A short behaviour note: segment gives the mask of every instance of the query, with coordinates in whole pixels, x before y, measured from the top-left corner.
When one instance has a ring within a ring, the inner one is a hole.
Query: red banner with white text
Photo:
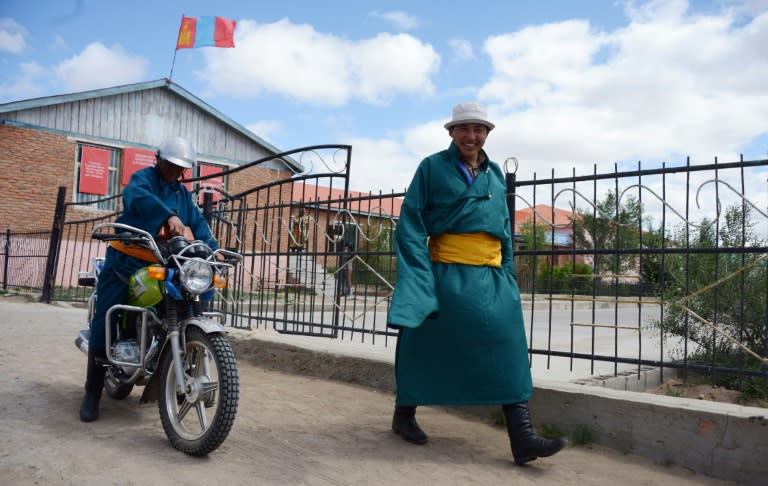
[[[80,169],[79,192],[83,193],[99,195],[107,195],[108,191],[110,150],[88,146],[83,146],[82,148]]]
[[[123,162],[121,183],[124,185],[128,184],[133,173],[141,169],[154,165],[155,161],[155,152],[150,150],[135,148],[125,148],[123,151]]]

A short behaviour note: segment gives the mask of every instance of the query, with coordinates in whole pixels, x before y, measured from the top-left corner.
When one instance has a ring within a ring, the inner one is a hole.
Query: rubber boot
[[[555,454],[567,445],[567,441],[563,438],[553,439],[547,439],[536,435],[533,431],[528,409],[527,401],[513,404],[504,404],[502,408],[506,421],[513,456],[516,464],[523,465],[540,457],[547,457]]]
[[[405,440],[413,444],[422,445],[427,442],[427,436],[419,426],[415,418],[416,406],[396,406],[392,423],[392,430],[399,435]]]
[[[96,358],[99,357],[105,358],[104,353],[96,352],[93,348],[89,348],[87,366],[87,374],[85,388],[85,394],[79,412],[81,421],[86,422],[91,422],[97,420],[99,416],[99,404],[104,384],[104,380],[106,368],[96,363]]]

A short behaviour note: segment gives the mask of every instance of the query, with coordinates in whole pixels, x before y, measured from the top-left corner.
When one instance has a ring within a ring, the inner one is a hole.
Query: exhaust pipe
[[[86,355],[88,354],[90,329],[85,329],[80,331],[74,342],[75,346]]]

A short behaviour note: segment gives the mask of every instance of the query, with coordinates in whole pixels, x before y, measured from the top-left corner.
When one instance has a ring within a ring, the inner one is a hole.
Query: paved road
[[[639,310],[637,305],[621,304],[614,309],[613,305],[601,304],[592,310],[589,303],[578,302],[573,311],[563,302],[554,303],[551,312],[546,301],[537,301],[535,308],[531,310],[530,302],[526,301],[525,317],[527,335],[532,337],[532,348],[537,350],[635,359],[640,358],[650,360],[669,359],[677,341],[669,338],[663,347],[659,333],[654,324],[661,314],[659,305],[645,304]],[[608,361],[593,361],[535,354],[533,358],[532,371],[534,378],[570,382],[596,375],[611,375],[627,370],[638,370],[636,365],[618,364]],[[354,330],[376,331],[381,332],[387,331],[385,307],[381,306],[376,311],[371,302],[360,299],[347,299],[341,304],[338,325],[346,328],[343,340],[325,339],[327,346],[333,349],[345,346],[345,342],[363,340],[363,334],[353,336]],[[334,323],[334,315],[330,310],[319,312],[308,305],[298,305],[296,311],[289,316],[289,320],[303,322],[311,319],[329,326]],[[393,361],[396,338],[389,337],[385,348],[385,338],[380,335],[375,338],[379,344],[363,351],[387,360]],[[286,330],[331,334],[330,330],[303,324],[297,325],[287,324]],[[283,314],[268,306],[262,309],[275,319],[282,320]],[[312,340],[292,336],[284,338],[285,342],[303,341],[313,347]],[[365,337],[367,344],[373,339],[370,334]],[[261,327],[271,327],[271,323],[260,323]],[[255,321],[251,325],[255,327],[260,324]]]
[[[73,338],[82,325],[85,310],[24,302],[0,296],[3,336],[0,340],[0,440],[0,483],[19,485],[193,485],[197,484],[334,485],[467,485],[551,484],[606,485],[715,485],[732,484],[693,474],[680,468],[657,465],[641,457],[621,454],[602,447],[573,447],[548,460],[539,460],[524,468],[513,465],[504,431],[492,425],[471,420],[445,409],[426,407],[419,412],[420,421],[432,438],[427,446],[414,446],[399,440],[388,428],[394,397],[368,388],[269,370],[251,365],[243,356],[240,360],[241,396],[237,421],[227,441],[207,458],[192,458],[173,450],[164,436],[155,405],[138,405],[138,391],[124,401],[104,400],[101,420],[90,424],[79,423],[77,414],[84,376],[84,356],[73,346]]]

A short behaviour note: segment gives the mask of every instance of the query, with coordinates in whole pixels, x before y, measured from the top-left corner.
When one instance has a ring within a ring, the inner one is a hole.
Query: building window
[[[121,193],[120,174],[121,150],[112,147],[78,143],[76,153],[74,195],[73,202],[85,205],[90,208],[102,210],[117,211],[120,198],[115,198],[104,201],[99,201]]]

